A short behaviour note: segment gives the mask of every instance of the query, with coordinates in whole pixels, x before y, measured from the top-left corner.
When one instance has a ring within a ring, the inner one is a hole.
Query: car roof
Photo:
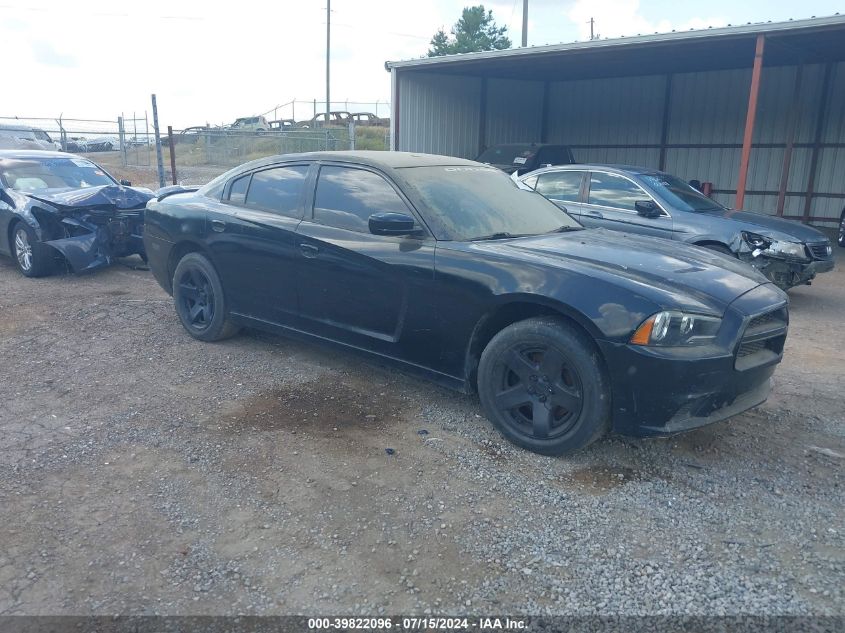
[[[81,158],[74,154],[63,152],[44,150],[19,150],[11,149],[9,150],[0,150],[0,159],[24,159],[29,158],[33,159],[42,158]]]
[[[331,161],[370,166],[385,169],[391,169],[426,166],[479,166],[477,162],[465,159],[439,155],[407,152],[364,150],[351,150],[347,151],[326,151],[279,155],[261,159],[245,164],[251,168],[281,162],[288,162],[306,160]]]
[[[521,179],[534,174],[550,171],[559,171],[570,170],[583,171],[590,170],[605,171],[628,174],[629,175],[658,175],[667,173],[657,169],[639,166],[616,164],[578,163],[573,164],[559,165],[539,168],[520,177]]]

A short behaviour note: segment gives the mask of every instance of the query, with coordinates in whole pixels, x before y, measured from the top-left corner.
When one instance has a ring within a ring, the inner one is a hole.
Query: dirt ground
[[[792,319],[786,353],[768,403],[735,419],[668,440],[606,439],[572,458],[546,458],[515,449],[483,420],[476,398],[456,394],[342,353],[251,331],[217,345],[192,340],[179,325],[169,298],[146,271],[121,265],[87,276],[60,275],[36,281],[20,277],[7,258],[0,264],[0,614],[128,614],[665,613],[842,614],[845,601],[845,475],[845,362],[841,350],[845,294],[845,251],[838,249],[838,270],[790,293]]]

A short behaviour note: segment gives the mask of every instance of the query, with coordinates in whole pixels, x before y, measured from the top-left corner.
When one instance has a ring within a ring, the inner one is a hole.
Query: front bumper
[[[734,369],[735,359],[733,355],[704,359],[660,358],[644,354],[633,345],[605,346],[603,350],[608,366],[621,368],[612,373],[614,415],[613,430],[624,435],[645,436],[670,435],[690,430],[732,417],[764,402],[770,391],[771,378],[777,362],[743,371]]]
[[[771,390],[771,378],[782,356],[788,318],[781,324],[771,321],[757,321],[761,316],[785,309],[786,303],[784,294],[767,284],[746,294],[729,307],[723,319],[723,326],[715,346],[703,348],[656,348],[604,341],[600,343],[611,377],[613,405],[613,430],[624,435],[643,436],[673,435],[732,417],[764,402]],[[767,330],[778,335],[765,340]]]
[[[42,242],[61,254],[74,272],[78,274],[88,272],[110,265],[116,258],[125,257],[136,254],[146,258],[143,240],[143,211],[122,213],[94,222],[90,216],[79,218],[68,215],[60,220],[66,236]]]
[[[747,261],[763,273],[769,279],[779,287],[785,289],[805,284],[813,280],[818,274],[834,270],[834,259],[819,259],[806,262],[786,260],[761,255]]]

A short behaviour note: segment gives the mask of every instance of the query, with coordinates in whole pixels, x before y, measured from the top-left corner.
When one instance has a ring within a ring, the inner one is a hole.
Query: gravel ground
[[[668,440],[607,439],[569,459],[544,458],[505,443],[481,416],[478,402],[345,354],[250,331],[221,344],[202,344],[183,333],[168,297],[147,272],[120,265],[89,276],[24,280],[4,258],[0,271],[0,614],[392,614],[396,613],[631,614],[842,614],[845,602],[843,357],[838,345],[845,308],[845,262],[811,286],[792,290],[792,323],[784,362],[777,371],[774,393],[766,404],[737,418]]]

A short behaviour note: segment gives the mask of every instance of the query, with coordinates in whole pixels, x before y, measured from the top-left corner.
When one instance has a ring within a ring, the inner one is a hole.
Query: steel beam
[[[659,165],[659,169],[663,172],[666,168],[666,158],[668,138],[668,133],[670,120],[671,92],[673,78],[673,74],[667,74],[665,82],[664,104],[663,108],[661,134]]]
[[[816,118],[816,126],[806,194],[803,217],[805,222],[809,220],[814,192],[817,169],[827,111],[827,105],[833,68],[833,64],[829,61],[825,66],[821,93]]]
[[[792,155],[794,145],[797,122],[800,114],[803,74],[803,65],[796,66],[796,73],[792,100],[788,116],[786,145],[783,159],[776,212],[778,216],[783,216],[787,189],[790,172]]]
[[[741,209],[744,203],[751,149],[757,106],[764,55],[765,41],[765,35],[761,32],[757,37],[747,111],[738,179],[735,207]]]

